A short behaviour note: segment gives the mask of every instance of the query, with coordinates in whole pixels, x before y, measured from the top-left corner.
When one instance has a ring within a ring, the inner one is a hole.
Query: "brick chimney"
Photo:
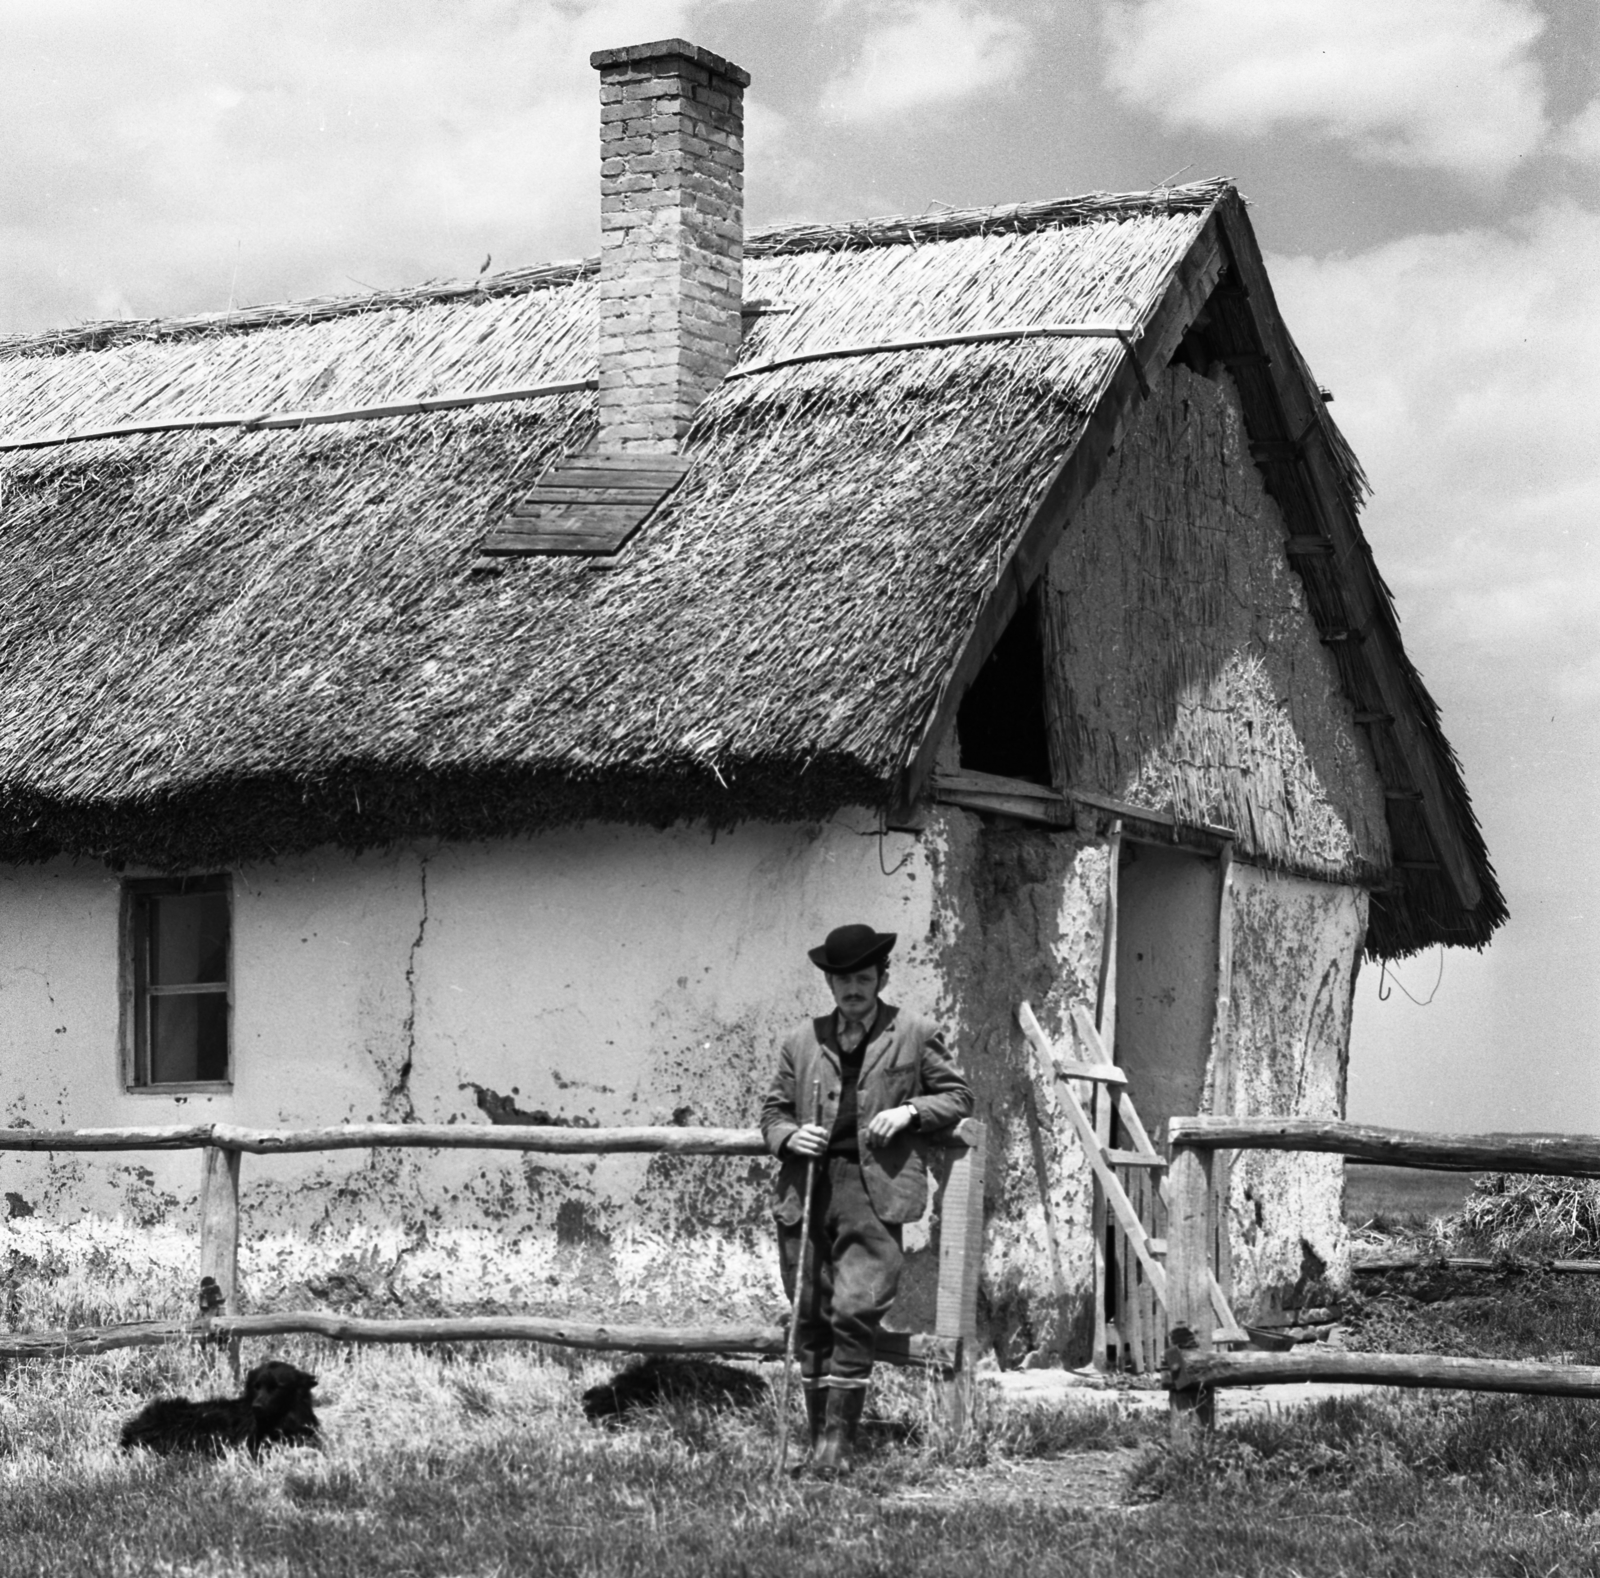
[[[593,53],[590,63],[600,72],[602,167],[599,384],[600,449],[613,452],[674,454],[695,410],[730,369],[739,346],[742,297],[743,193],[742,98],[750,74],[697,45],[676,39]]]

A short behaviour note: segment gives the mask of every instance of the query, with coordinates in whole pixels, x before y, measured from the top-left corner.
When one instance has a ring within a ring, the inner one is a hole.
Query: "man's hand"
[[[795,1131],[787,1138],[786,1147],[791,1154],[805,1158],[818,1158],[826,1154],[829,1138],[829,1130],[818,1124],[806,1124]]]
[[[890,1142],[911,1124],[916,1116],[916,1109],[908,1104],[881,1112],[874,1117],[867,1129],[867,1139],[873,1146],[881,1146]]]

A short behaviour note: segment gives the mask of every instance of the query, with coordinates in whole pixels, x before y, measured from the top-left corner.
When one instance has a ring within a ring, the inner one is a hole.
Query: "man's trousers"
[[[806,1283],[801,1291],[798,1342],[801,1376],[805,1385],[867,1386],[879,1327],[895,1298],[903,1259],[900,1225],[882,1223],[871,1204],[857,1160],[829,1155],[817,1160]],[[779,1227],[780,1260],[786,1294],[793,1300],[800,1258],[801,1234],[799,1224]]]

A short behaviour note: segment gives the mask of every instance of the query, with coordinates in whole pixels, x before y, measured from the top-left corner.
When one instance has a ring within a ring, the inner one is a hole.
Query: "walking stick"
[[[805,1279],[810,1242],[809,1231],[813,1201],[816,1157],[807,1157],[800,1232],[800,1245],[785,1353],[785,1363],[779,1409],[779,1436],[775,1478],[781,1478],[786,1468],[791,1394],[802,1299],[806,1284]],[[818,1083],[813,1079],[810,1122],[820,1121]]]

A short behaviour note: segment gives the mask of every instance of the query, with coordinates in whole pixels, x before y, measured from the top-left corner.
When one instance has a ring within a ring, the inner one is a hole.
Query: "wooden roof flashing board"
[[[563,555],[607,555],[616,553],[681,481],[689,463],[680,457],[661,454],[605,454],[592,452],[567,458],[551,467],[488,535],[479,550],[488,556]]]

